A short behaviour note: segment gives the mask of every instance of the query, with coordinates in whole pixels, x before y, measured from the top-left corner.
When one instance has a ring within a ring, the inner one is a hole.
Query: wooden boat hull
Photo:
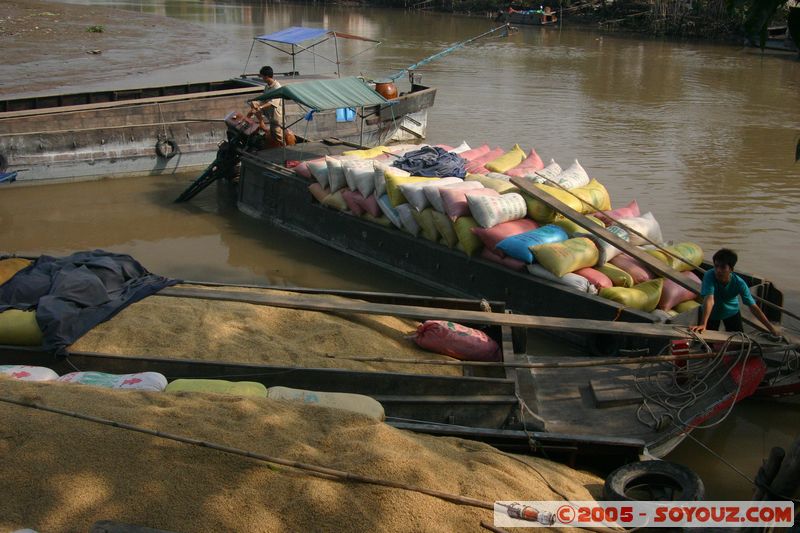
[[[214,158],[220,141],[225,138],[226,126],[222,119],[232,111],[246,111],[246,101],[259,95],[264,89],[243,80],[137,90],[79,94],[0,101],[0,167],[0,171],[19,171],[18,182],[48,180],[92,179],[200,171]],[[392,105],[365,107],[366,120],[337,123],[334,111],[316,113],[311,121],[301,120],[305,113],[297,104],[287,102],[286,120],[296,134],[308,139],[336,138],[367,145],[377,145],[393,141],[424,138],[427,124],[427,110],[434,104],[436,89],[413,85],[412,91],[393,100]],[[159,152],[158,141],[172,141],[179,151],[172,157]]]

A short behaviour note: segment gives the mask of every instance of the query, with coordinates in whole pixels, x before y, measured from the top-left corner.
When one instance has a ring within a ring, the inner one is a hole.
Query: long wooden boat
[[[37,348],[0,346],[0,363],[47,366],[62,374],[78,369],[113,373],[160,372],[170,379],[181,377],[257,381],[268,387],[277,385],[328,392],[347,392],[368,395],[383,403],[389,424],[405,429],[443,436],[455,436],[480,440],[509,451],[540,454],[572,464],[593,465],[603,468],[633,460],[644,453],[660,456],[668,452],[697,424],[719,413],[754,390],[761,376],[742,373],[747,378],[737,381],[722,369],[707,377],[715,386],[682,413],[684,424],[650,425],[636,421],[645,397],[632,386],[633,380],[650,372],[610,363],[599,368],[592,359],[586,366],[564,366],[562,358],[546,359],[522,354],[520,333],[502,322],[514,322],[502,302],[489,302],[490,312],[480,300],[415,296],[383,293],[292,288],[299,309],[322,308],[332,300],[313,299],[315,295],[330,294],[358,299],[351,304],[338,302],[337,313],[360,313],[370,309],[379,314],[412,310],[415,316],[468,318],[462,323],[482,329],[502,347],[501,363],[461,363],[462,376],[365,371],[258,364],[70,351],[65,358],[58,358]],[[175,286],[153,297],[187,297],[246,302],[266,305],[282,296],[259,296],[244,292],[219,292],[220,284],[211,290]]]
[[[97,179],[105,177],[125,177],[202,170],[213,158],[226,131],[224,119],[232,111],[247,112],[246,102],[264,92],[263,82],[252,75],[221,81],[72,94],[41,96],[0,100],[0,172],[18,172],[17,182],[66,179]],[[436,89],[413,83],[410,90],[384,105],[365,109],[363,121],[337,122],[335,110],[319,113],[311,120],[295,127],[296,133],[308,139],[335,137],[364,144],[377,145],[395,140],[424,138],[427,122],[427,111],[434,104]],[[289,124],[301,119],[307,112],[289,102],[285,114]],[[277,77],[281,83],[288,84],[320,77],[287,75]]]

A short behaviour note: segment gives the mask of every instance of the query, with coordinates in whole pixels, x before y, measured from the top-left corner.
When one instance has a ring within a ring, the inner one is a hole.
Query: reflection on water
[[[790,56],[766,55],[734,47],[609,35],[568,28],[562,28],[525,28],[507,39],[494,39],[459,51],[421,69],[423,81],[439,87],[436,106],[430,114],[429,141],[456,144],[463,140],[508,148],[517,142],[565,165],[575,158],[608,188],[616,206],[635,199],[661,221],[666,239],[697,241],[709,253],[726,245],[741,251],[740,268],[773,279],[786,294],[792,310],[800,313],[800,286],[794,273],[798,257],[800,166],[793,163],[794,146],[800,131],[800,63]],[[421,292],[426,290],[314,244],[285,235],[237,213],[224,191],[203,193],[185,207],[169,204],[190,178],[176,177],[7,190],[0,194],[0,249],[60,253],[97,246],[132,253],[155,272],[187,278]],[[376,9],[234,2],[116,1],[83,1],[72,3],[114,6],[189,20],[204,26],[197,34],[208,40],[209,59],[196,64],[102,83],[114,87],[168,82],[223,79],[240,73],[255,36],[293,25],[323,26],[384,41],[343,68],[344,73],[379,78],[493,26],[488,19]],[[745,403],[721,426],[696,435],[751,476],[772,445],[786,446],[797,434],[798,407],[755,402]],[[673,455],[702,473],[714,497],[748,497],[750,488],[692,442],[687,442]],[[249,69],[268,62],[281,71],[291,68],[291,59],[257,45]],[[297,56],[300,71],[334,72],[334,66],[309,56]],[[343,57],[360,51],[358,43],[342,42]]]

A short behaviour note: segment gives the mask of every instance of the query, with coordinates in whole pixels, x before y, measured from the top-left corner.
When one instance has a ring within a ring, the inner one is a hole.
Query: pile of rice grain
[[[360,356],[455,361],[451,358],[419,349],[407,336],[414,332],[419,322],[388,316],[317,312],[225,301],[216,301],[155,295],[129,306],[114,318],[97,326],[72,345],[71,350],[97,352],[121,355],[140,355],[199,360],[323,368],[337,368],[367,371],[400,372],[445,375],[462,375],[461,366],[418,365],[412,364],[363,362],[329,358],[325,356]],[[260,294],[294,294],[286,291],[221,287],[220,290]],[[354,301],[336,296],[317,296],[332,301]]]
[[[491,511],[452,504],[420,493],[328,479],[260,461],[64,416],[0,402],[0,461],[3,473],[0,484],[0,531],[28,527],[41,531],[87,531],[97,520],[111,520],[184,533],[215,531],[480,531],[479,521],[492,521]],[[401,431],[363,416],[332,409],[270,400],[203,394],[176,394],[111,390],[80,385],[29,383],[0,378],[0,398],[13,398],[128,423],[269,455],[489,501],[499,500],[592,499],[603,482],[598,478],[546,460],[506,454],[484,444],[452,438],[438,438]]]

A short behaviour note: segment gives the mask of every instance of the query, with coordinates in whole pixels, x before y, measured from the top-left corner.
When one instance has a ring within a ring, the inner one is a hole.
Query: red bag
[[[500,361],[500,346],[484,332],[455,323],[447,321],[429,320],[419,326],[414,337],[415,342],[421,347],[427,350],[446,355],[462,360],[475,361]]]

